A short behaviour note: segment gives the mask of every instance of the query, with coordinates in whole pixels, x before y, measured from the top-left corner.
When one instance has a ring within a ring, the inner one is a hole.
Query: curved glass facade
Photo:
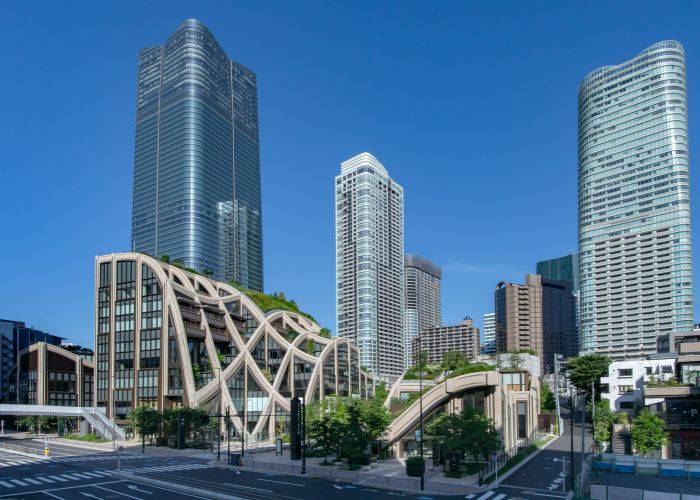
[[[263,290],[261,201],[257,93],[256,76],[252,71],[230,60],[206,27],[196,20],[186,20],[164,45],[143,49],[139,56],[132,226],[132,249],[158,256],[167,255],[201,271],[209,270],[219,279],[234,279],[250,289]]]
[[[638,356],[656,352],[656,337],[669,332],[689,330],[693,328],[693,303],[685,59],[682,45],[674,41],[666,41],[651,46],[633,59],[620,65],[601,68],[590,73],[582,82],[579,89],[579,225],[581,310],[580,315],[581,350],[609,355],[615,359]]]

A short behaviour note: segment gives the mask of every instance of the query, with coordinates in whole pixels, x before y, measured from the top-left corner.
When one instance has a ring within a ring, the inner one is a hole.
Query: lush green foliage
[[[446,377],[447,379],[467,374],[479,372],[489,371],[493,371],[495,368],[495,366],[484,363],[475,363],[471,364],[468,364],[448,373]]]
[[[450,350],[445,353],[443,357],[442,364],[443,370],[448,371],[456,370],[465,365],[470,364],[465,354],[460,351],[456,350]]]
[[[73,435],[65,436],[65,439],[67,439],[85,442],[105,443],[110,441],[99,437],[93,434],[88,434],[86,435]]]
[[[651,451],[659,449],[669,439],[669,434],[665,429],[665,421],[645,407],[636,418],[632,420],[631,432],[631,436],[634,447],[638,453],[645,455]]]
[[[16,421],[17,428],[35,433],[41,433],[43,429],[45,432],[49,427],[53,427],[56,423],[56,418],[52,417],[44,416],[27,415],[19,417]]]
[[[595,404],[595,415],[593,420],[594,430],[594,440],[598,443],[609,442],[611,438],[611,431],[614,418],[610,408],[609,400],[605,399],[603,399]]]
[[[656,379],[655,375],[651,375],[648,382],[646,383],[646,387],[652,388],[657,387],[676,387],[689,386],[693,384],[684,384],[679,381],[675,376],[673,376],[666,380],[662,380]]]
[[[425,467],[425,463],[424,459],[419,456],[412,456],[405,459],[406,475],[413,477],[420,477]]]
[[[307,423],[308,433],[313,447],[318,450],[326,463],[330,454],[335,452],[336,460],[344,457],[349,458],[351,463],[355,465],[359,463],[357,457],[364,455],[368,445],[382,436],[385,432],[391,420],[391,415],[382,405],[382,401],[378,399],[367,401],[357,399],[330,397],[321,402],[317,402],[307,408]]]
[[[540,410],[547,412],[556,412],[556,401],[554,393],[550,389],[546,381],[542,381],[540,388]]]
[[[319,332],[319,336],[329,339],[331,338],[331,333],[329,329],[324,327],[325,328],[321,328]]]
[[[443,414],[436,418],[428,427],[428,433],[432,438],[433,444],[444,450],[449,458],[449,467],[448,471],[459,472],[459,464],[468,454],[476,461],[482,458],[486,458],[489,454],[501,448],[500,436],[496,430],[493,421],[481,412],[470,407],[466,407],[460,414]]]
[[[160,411],[147,405],[142,405],[131,410],[129,414],[129,418],[142,437],[159,433],[160,432],[163,415]]]
[[[594,383],[596,390],[596,399],[600,399],[600,378],[607,375],[610,362],[609,357],[598,355],[588,355],[568,359],[566,364],[568,376],[571,381],[579,391],[585,392],[589,401],[591,394],[591,384]]]

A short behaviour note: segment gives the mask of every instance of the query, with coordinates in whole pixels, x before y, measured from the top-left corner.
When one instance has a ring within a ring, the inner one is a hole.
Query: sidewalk
[[[411,493],[422,493],[436,495],[449,495],[475,493],[483,490],[477,484],[476,476],[457,479],[443,477],[442,467],[431,471],[426,470],[424,491],[420,492],[420,478],[406,476],[404,463],[397,459],[382,460],[356,471],[347,470],[347,465],[337,466],[323,466],[319,464],[324,459],[317,457],[306,457],[306,474],[335,481],[348,482],[363,486],[395,489]],[[242,467],[246,469],[274,472],[293,475],[301,475],[301,461],[290,461],[289,450],[284,450],[283,456],[277,455],[273,452],[263,452],[248,454],[242,458]],[[218,466],[228,467],[223,456]]]
[[[94,451],[100,451],[106,453],[115,452],[115,446],[123,446],[123,453],[143,455],[149,457],[196,457],[210,460],[216,456],[216,448],[213,456],[208,449],[198,449],[188,448],[181,450],[174,449],[166,447],[159,447],[146,445],[145,449],[145,453],[142,453],[142,443],[140,439],[135,439],[127,441],[122,441],[102,443],[86,442],[61,438],[50,439],[50,443]]]

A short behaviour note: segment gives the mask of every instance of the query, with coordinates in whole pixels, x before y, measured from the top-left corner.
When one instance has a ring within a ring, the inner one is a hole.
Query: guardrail
[[[0,449],[7,449],[12,450],[19,451],[24,453],[35,454],[40,456],[43,455],[43,450],[38,449],[34,448],[29,448],[16,445],[13,445],[5,443],[0,443]]]
[[[630,455],[601,454],[594,456],[592,464],[594,469],[616,472],[652,475],[670,477],[680,477],[690,479],[700,479],[700,461],[694,460],[672,459],[647,458]]]

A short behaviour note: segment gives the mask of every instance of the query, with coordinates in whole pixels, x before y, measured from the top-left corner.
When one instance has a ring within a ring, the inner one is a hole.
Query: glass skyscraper
[[[171,260],[181,259],[184,264],[199,271],[211,271],[217,279],[234,279],[248,288],[259,290],[263,289],[262,225],[257,90],[256,74],[242,65],[230,60],[208,29],[197,20],[189,19],[182,23],[165,44],[146,48],[139,53],[132,223],[132,250],[157,256],[168,255]]]
[[[441,268],[427,259],[417,254],[405,254],[404,284],[405,304],[404,319],[404,370],[413,365],[412,344],[414,338],[426,328],[441,327]]]
[[[573,291],[576,292],[579,286],[579,262],[577,254],[570,254],[565,256],[537,262],[536,267],[536,273],[549,280],[566,281],[570,283]]]
[[[610,355],[613,359],[632,358],[655,352],[657,337],[670,332],[691,330],[693,326],[693,302],[685,56],[682,45],[674,41],[665,41],[651,46],[632,59],[619,65],[600,68],[587,75],[580,84],[578,101],[579,119],[579,189],[580,319],[581,351]]]

